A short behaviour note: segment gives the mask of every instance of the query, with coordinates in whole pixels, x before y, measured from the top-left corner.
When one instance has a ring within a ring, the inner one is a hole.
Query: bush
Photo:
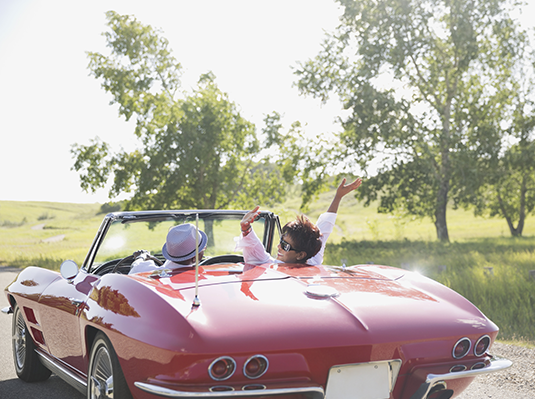
[[[21,222],[13,222],[8,220],[0,221],[0,227],[13,228],[19,227],[27,223],[27,221],[26,217],[24,217]]]
[[[99,214],[105,214],[113,212],[118,212],[122,210],[122,206],[121,203],[108,202],[101,205]]]
[[[53,215],[49,215],[48,212],[46,212],[42,214],[37,218],[38,221],[49,220],[53,219],[56,217]]]

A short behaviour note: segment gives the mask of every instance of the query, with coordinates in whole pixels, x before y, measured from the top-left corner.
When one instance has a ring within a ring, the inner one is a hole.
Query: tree
[[[478,201],[475,201],[476,213],[482,214],[488,211],[491,216],[503,217],[506,221],[511,235],[515,237],[522,236],[526,217],[535,210],[535,103],[530,100],[516,97],[512,104],[513,110],[511,126],[507,129],[508,133],[507,138],[515,144],[505,146],[505,139],[503,153],[491,170],[486,170],[487,176],[484,184],[478,189]],[[530,86],[532,93],[533,85]]]
[[[494,92],[501,94],[501,98],[497,95],[499,107],[493,107],[492,115],[484,115],[477,101],[470,104],[465,104],[465,109],[470,109],[467,119],[472,118],[470,125],[483,129],[490,127],[499,132],[500,140],[492,146],[481,144],[484,148],[477,156],[465,157],[464,163],[471,166],[460,171],[454,179],[465,183],[456,185],[455,199],[457,204],[467,207],[473,206],[476,215],[490,215],[504,218],[512,236],[521,236],[527,215],[533,212],[535,205],[535,102],[532,94],[535,93],[534,54],[527,32],[516,31],[514,26],[504,28],[511,50],[504,59],[500,57],[493,66],[502,78],[495,79]],[[476,180],[478,184],[470,183]]]
[[[119,105],[119,114],[127,120],[136,117],[135,133],[142,146],[132,152],[120,151],[113,154],[109,145],[97,138],[88,145],[74,144],[71,151],[75,159],[73,169],[80,172],[81,188],[94,191],[105,186],[110,178],[114,181],[108,196],[112,198],[124,192],[133,194],[126,204],[126,209],[212,209],[233,206],[252,207],[256,202],[269,203],[278,199],[282,194],[282,188],[274,183],[278,177],[255,159],[259,146],[254,125],[241,117],[238,108],[216,85],[212,72],[201,76],[197,87],[191,95],[180,93],[180,65],[171,54],[167,41],[149,26],[145,26],[131,16],[123,16],[111,11],[106,14],[112,31],[104,34],[111,52],[108,57],[98,53],[89,53],[90,62],[89,67],[93,75],[102,82],[102,87],[113,96],[111,103]]]
[[[341,121],[344,130],[340,137],[346,151],[339,158],[352,159],[371,177],[357,193],[368,203],[380,199],[379,211],[403,213],[431,218],[434,222],[438,240],[449,241],[446,212],[451,193],[465,195],[462,185],[479,186],[474,161],[493,162],[492,155],[500,145],[499,110],[507,96],[508,85],[503,85],[511,76],[511,69],[517,59],[514,47],[518,40],[518,32],[506,9],[507,0],[338,0],[345,8],[338,31],[324,40],[322,51],[316,58],[300,64],[296,71],[300,91],[326,101],[332,92],[337,93],[350,115]],[[455,203],[461,202],[461,198],[453,198]],[[370,166],[376,167],[376,173],[372,172]]]

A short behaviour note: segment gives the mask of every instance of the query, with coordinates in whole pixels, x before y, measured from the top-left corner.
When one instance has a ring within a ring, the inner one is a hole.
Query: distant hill
[[[55,268],[65,259],[72,259],[81,264],[100,224],[102,219],[101,204],[86,204],[28,201],[0,201],[0,265],[21,266],[31,264]],[[375,207],[363,207],[353,196],[345,197],[340,207],[335,230],[329,239],[330,243],[339,243],[343,240],[356,241],[366,240],[375,241],[403,240],[436,241],[436,235],[433,223],[429,220],[407,219],[394,215],[378,214]],[[461,242],[477,238],[510,237],[505,221],[497,218],[477,218],[467,211],[449,209],[448,214],[448,225],[451,241]],[[282,204],[270,208],[279,215],[283,224],[299,215],[300,198],[296,194]],[[322,194],[309,208],[308,215],[314,222],[319,215],[327,209],[334,195],[334,190]],[[533,220],[528,218],[523,236],[535,236],[535,225],[529,223]]]

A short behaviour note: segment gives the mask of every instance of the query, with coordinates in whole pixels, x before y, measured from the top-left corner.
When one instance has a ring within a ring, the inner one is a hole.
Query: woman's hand
[[[337,213],[341,199],[346,195],[351,192],[358,188],[362,184],[362,179],[358,178],[354,181],[346,185],[346,178],[343,178],[342,182],[338,187],[334,198],[327,211],[331,213]]]
[[[259,206],[256,206],[253,210],[244,215],[240,223],[241,229],[244,236],[246,236],[250,231],[251,227],[251,223],[258,218],[259,214]]]
[[[358,178],[354,181],[353,182],[346,185],[346,178],[344,178],[341,183],[337,189],[336,196],[340,198],[344,197],[346,195],[360,186],[362,182],[362,178]]]

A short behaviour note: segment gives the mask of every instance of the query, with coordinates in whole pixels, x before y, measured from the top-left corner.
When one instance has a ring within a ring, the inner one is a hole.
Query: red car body
[[[306,266],[282,264],[248,265],[216,256],[211,264],[199,266],[197,275],[194,267],[163,273],[148,272],[130,275],[101,269],[117,265],[119,258],[94,268],[95,259],[111,222],[134,216],[141,218],[148,213],[121,213],[107,216],[82,267],[74,277],[65,278],[56,272],[35,267],[27,267],[6,290],[12,309],[19,308],[40,362],[90,397],[119,397],[117,387],[111,395],[90,389],[92,348],[98,334],[104,334],[110,342],[131,395],[139,399],[161,397],[201,398],[277,396],[284,397],[395,399],[446,398],[457,396],[479,374],[494,372],[510,366],[510,361],[493,357],[488,351],[499,329],[467,300],[452,290],[424,276],[402,269],[376,265],[336,266]],[[263,241],[269,251],[280,225],[274,214],[262,213]],[[229,216],[237,223],[243,212],[217,213],[219,219]],[[200,305],[194,304],[197,291]]]

